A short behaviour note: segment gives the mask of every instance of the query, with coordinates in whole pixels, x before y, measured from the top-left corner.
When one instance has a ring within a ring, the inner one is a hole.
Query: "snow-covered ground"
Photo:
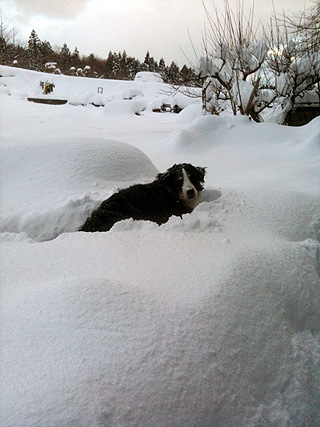
[[[314,426],[320,425],[319,402],[319,313],[320,299],[319,266],[320,179],[319,118],[300,128],[284,127],[270,123],[256,124],[243,117],[211,116],[202,117],[199,104],[191,104],[178,115],[167,113],[152,113],[151,108],[165,93],[163,83],[110,81],[47,75],[0,66],[1,198],[1,382],[0,427],[57,426]],[[176,162],[187,162],[207,167],[206,187],[201,205],[182,219],[174,217],[160,227],[153,223],[128,221],[117,223],[109,233],[81,233],[76,231],[95,207],[116,190],[136,182],[146,182]],[[61,107],[27,102],[25,97],[39,95],[39,80],[54,79],[55,89],[53,95],[70,101]],[[98,87],[103,87],[105,108],[89,105]],[[130,101],[123,93],[135,95]]]

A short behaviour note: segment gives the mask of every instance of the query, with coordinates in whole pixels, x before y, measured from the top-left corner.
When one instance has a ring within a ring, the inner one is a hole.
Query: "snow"
[[[234,97],[237,101],[238,107],[242,106],[243,110],[243,111],[247,111],[250,99],[251,96],[254,91],[254,87],[251,83],[241,80],[239,80],[233,84],[233,87]]]
[[[1,427],[55,426],[317,426],[320,422],[318,399],[320,346],[319,341],[320,266],[319,261],[319,193],[320,181],[319,118],[305,126],[292,128],[269,123],[254,123],[244,117],[220,116],[201,116],[201,104],[188,105],[180,114],[154,113],[148,107],[136,115],[134,105],[153,105],[167,85],[159,83],[119,82],[54,75],[54,93],[65,99],[81,93],[94,93],[94,87],[104,87],[103,95],[111,98],[105,107],[63,105],[59,106],[28,103],[24,97],[33,95],[43,74],[1,66],[0,92],[1,166],[1,363]],[[172,217],[165,225],[129,220],[118,223],[107,233],[81,233],[76,231],[90,212],[112,193],[135,182],[147,182],[174,163],[184,161],[208,168],[202,203],[190,214],[181,218]],[[130,101],[121,99],[124,91],[142,91]]]
[[[152,82],[163,83],[163,80],[160,74],[158,73],[153,72],[141,71],[142,72],[138,72],[135,77],[135,81],[146,82],[148,83]]]
[[[118,116],[123,115],[135,115],[133,114],[140,115],[147,107],[147,105],[143,99],[144,98],[136,97],[132,100],[115,100],[105,105],[104,110],[105,114]]]

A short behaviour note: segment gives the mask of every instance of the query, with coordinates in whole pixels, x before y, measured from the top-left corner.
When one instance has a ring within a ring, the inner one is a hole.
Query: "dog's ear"
[[[206,172],[206,167],[197,167],[196,169],[198,170],[202,178],[202,182],[204,182],[204,180]]]
[[[156,176],[157,180],[161,181],[162,182],[166,180],[169,176],[168,170],[167,172],[161,173],[160,173]]]
[[[159,173],[156,177],[158,180],[163,182],[168,180],[169,178],[171,181],[172,177],[172,173],[177,165],[175,163],[174,165],[170,167],[167,171],[163,173]]]

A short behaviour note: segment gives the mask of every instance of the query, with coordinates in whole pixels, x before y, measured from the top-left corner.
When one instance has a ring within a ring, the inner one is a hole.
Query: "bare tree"
[[[3,14],[2,9],[0,9],[0,36],[4,38],[7,44],[8,43],[15,43],[15,40],[18,32],[15,27],[11,24],[8,18]]]
[[[219,14],[217,7],[213,4],[214,13],[212,15],[203,1],[203,4],[208,22],[208,26],[203,37],[204,54],[200,59],[198,65],[198,75],[203,81],[203,88],[202,97],[204,111],[218,114],[222,107],[222,101],[230,103],[234,116],[239,110],[242,115],[250,115],[256,122],[261,120],[259,114],[262,110],[257,111],[254,107],[259,97],[260,77],[257,73],[261,68],[266,58],[268,50],[267,44],[263,37],[258,35],[260,28],[260,23],[254,28],[254,0],[248,15],[244,14],[244,0],[239,0],[236,12],[231,10],[228,0],[225,0],[223,16]]]
[[[270,22],[269,37],[269,44],[271,48],[267,59],[269,72],[273,74],[274,89],[277,95],[278,104],[281,106],[278,122],[285,123],[288,115],[292,110],[300,99],[312,90],[316,89],[319,95],[320,69],[320,60],[319,39],[320,33],[319,24],[320,18],[314,14],[316,7],[307,12],[303,12],[298,21],[296,21],[284,14],[283,17],[278,18],[275,13]]]
[[[319,49],[320,41],[320,4],[319,0],[313,0],[313,6],[299,14],[289,15],[285,13],[282,21],[285,25],[292,33],[296,40],[299,40],[300,49],[306,52],[310,50],[314,51]]]
[[[18,31],[14,25],[10,21],[3,13],[0,8],[0,63],[7,65],[12,65],[15,58],[15,47],[17,39]]]

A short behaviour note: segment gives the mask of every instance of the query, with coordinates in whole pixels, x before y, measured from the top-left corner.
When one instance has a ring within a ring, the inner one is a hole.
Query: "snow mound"
[[[136,99],[139,97],[136,97],[132,100],[116,100],[109,103],[105,105],[104,110],[104,114],[113,116],[132,115],[139,115],[145,110],[147,106],[146,102],[142,99]]]
[[[280,190],[290,190],[311,193],[318,195],[319,187],[320,150],[319,117],[301,128],[292,128],[269,123],[256,123],[243,116],[234,117],[227,115],[220,116],[202,116],[195,119],[190,123],[170,135],[163,146],[164,150],[168,150],[176,162],[183,161],[201,162],[204,167],[203,158],[210,158],[210,167],[208,171],[208,179],[219,185],[231,187],[263,188],[267,190],[274,187]]]
[[[2,383],[5,387],[2,404],[3,426],[15,426],[52,424],[59,425],[184,425],[223,425],[226,418],[229,425],[270,425],[287,419],[287,425],[317,425],[317,379],[311,374],[316,372],[319,348],[316,336],[318,325],[319,289],[310,248],[266,236],[260,240],[256,238],[227,242],[202,234],[167,233],[157,226],[152,231],[135,229],[128,233],[80,233],[64,235],[51,242],[36,244],[11,243],[6,246],[6,287],[3,292],[6,302],[2,311],[5,321],[3,337],[7,344],[1,353],[7,368],[3,373]],[[13,257],[19,257],[19,270],[24,272],[23,279],[8,267]],[[12,385],[19,384],[19,394]]]
[[[181,123],[191,123],[197,118],[202,116],[202,105],[199,103],[194,103],[192,104],[187,106],[179,113],[178,118],[178,122]]]
[[[178,108],[182,110],[187,107],[195,103],[199,104],[199,100],[191,97],[189,97],[181,93],[177,93],[179,94],[174,95],[171,100],[171,106],[173,109]]]
[[[1,170],[2,194],[2,200],[4,208],[1,215],[1,232],[25,232],[32,238],[36,240],[45,240],[55,237],[65,231],[75,231],[97,205],[101,201],[117,189],[118,185],[125,186],[131,183],[153,179],[158,171],[148,157],[138,149],[128,144],[112,140],[93,138],[89,139],[73,138],[65,139],[43,139],[41,143],[24,141],[25,145],[1,148],[1,161],[4,166]],[[12,192],[16,194],[12,199]]]
[[[134,81],[137,81],[147,83],[152,83],[156,82],[159,83],[163,83],[163,80],[160,74],[159,73],[149,72],[138,72],[135,77]]]
[[[131,100],[136,97],[144,97],[144,95],[142,91],[137,89],[129,89],[125,91],[124,91],[121,96],[122,96],[122,99],[127,100]]]

